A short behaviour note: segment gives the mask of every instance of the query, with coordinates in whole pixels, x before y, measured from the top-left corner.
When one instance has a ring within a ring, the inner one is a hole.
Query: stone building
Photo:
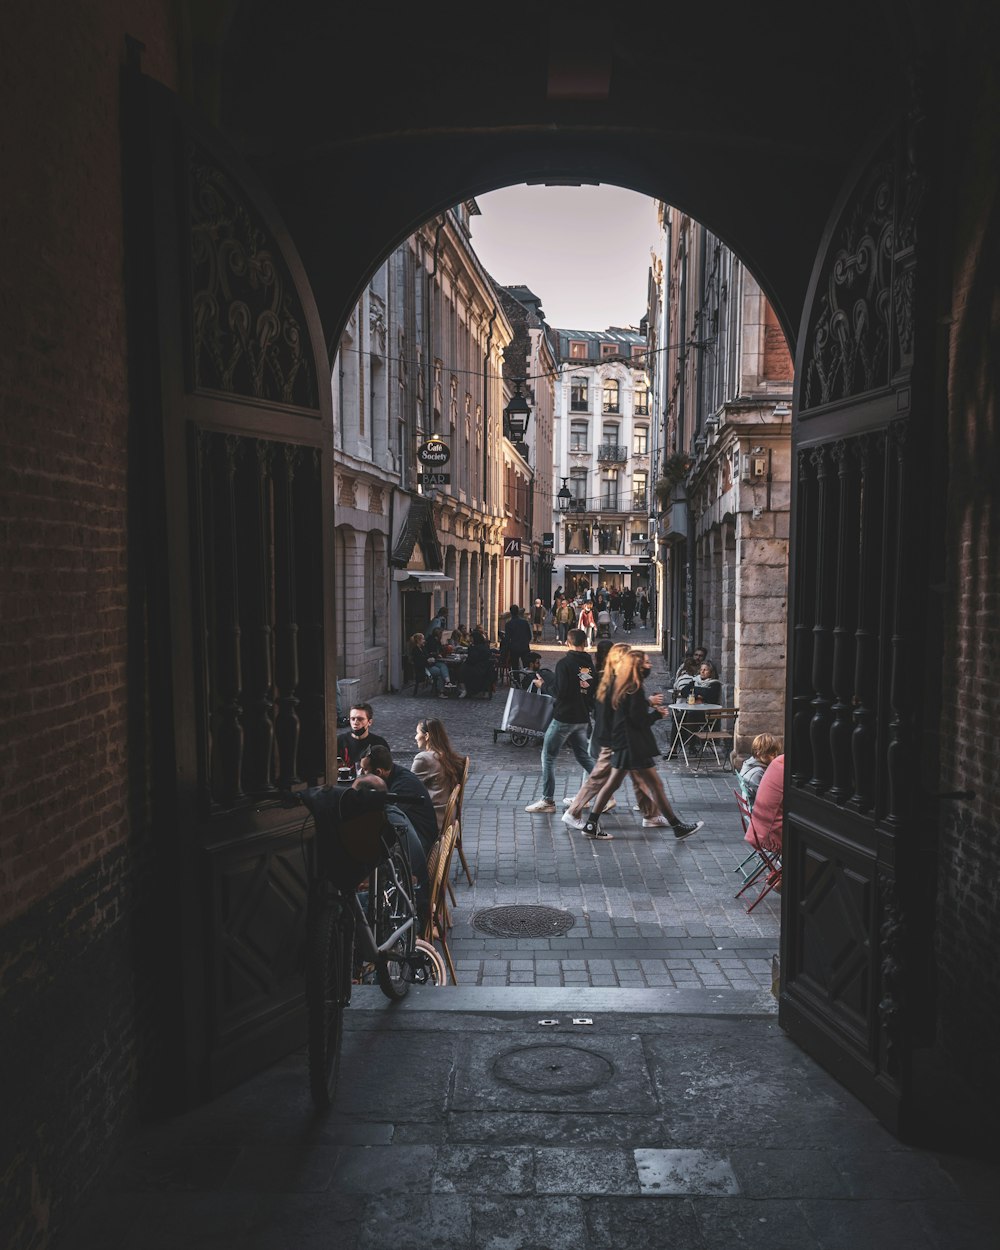
[[[664,419],[656,489],[660,514],[656,538],[662,589],[659,621],[664,654],[675,669],[687,651],[702,644],[720,671],[724,700],[740,708],[736,752],[748,754],[750,741],[759,732],[783,733],[785,705],[792,361],[777,318],[755,278],[725,244],[688,215],[662,203],[659,208],[664,257],[656,272],[660,287],[651,316],[659,331],[658,407]]]
[[[649,586],[648,533],[650,490],[650,395],[646,362],[647,342],[644,330],[614,327],[601,331],[553,329],[561,380],[557,392],[555,474],[559,481],[555,526],[561,537],[556,546],[554,581],[572,595],[606,584],[610,588]]]
[[[444,607],[451,625],[481,623],[495,638],[505,593],[503,549],[511,500],[506,463],[510,453],[502,427],[504,355],[513,334],[491,283],[470,245],[469,218],[478,209],[468,200],[429,222],[403,242],[377,270],[346,324],[334,364],[333,394],[336,446],[338,675],[351,682],[353,698],[401,687],[406,641]],[[438,464],[420,462],[420,449],[430,439],[441,443]]]
[[[522,455],[517,441],[510,441],[510,451],[505,451],[513,476],[508,508],[520,502],[520,489],[529,490],[525,516],[508,521],[508,535],[523,536],[518,590],[515,596],[513,580],[504,607],[515,601],[524,606],[540,596],[546,605],[552,598],[553,441],[557,367],[550,335],[539,297],[526,286],[497,287],[497,293],[514,335],[504,357],[504,377],[516,393],[519,382],[530,405]],[[524,468],[518,467],[515,457],[525,460]]]

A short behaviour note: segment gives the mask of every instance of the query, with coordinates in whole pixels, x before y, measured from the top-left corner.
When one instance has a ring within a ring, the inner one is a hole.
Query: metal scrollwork
[[[874,164],[842,217],[837,241],[829,252],[822,281],[819,286],[808,341],[812,351],[806,365],[800,412],[867,392],[888,383],[894,212],[894,162],[884,154]]]
[[[276,242],[256,216],[237,185],[199,148],[193,145],[189,154],[192,287],[192,322],[194,387],[223,392],[256,400],[318,410],[318,393],[302,304]]]

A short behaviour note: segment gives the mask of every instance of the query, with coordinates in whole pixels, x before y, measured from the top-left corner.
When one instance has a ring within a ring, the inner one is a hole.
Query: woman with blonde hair
[[[670,804],[653,761],[661,753],[651,728],[656,719],[667,714],[662,695],[646,696],[642,683],[652,669],[648,656],[641,649],[630,649],[627,655],[619,661],[611,690],[609,702],[614,714],[611,737],[612,755],[610,772],[595,800],[583,829],[584,835],[595,840],[610,840],[612,836],[601,828],[600,818],[627,774],[653,796],[658,811],[672,828],[676,839],[686,838],[703,827],[704,821],[686,823],[679,818]]]
[[[417,723],[415,741],[418,749],[411,766],[411,771],[419,777],[429,791],[437,816],[439,834],[443,832],[442,823],[452,789],[461,783],[467,760],[453,749],[446,728],[440,720],[424,718]]]
[[[590,747],[592,756],[597,749],[595,768],[585,779],[577,794],[570,800],[562,817],[564,823],[578,829],[584,829],[583,811],[602,787],[612,768],[612,754],[611,737],[613,714],[608,701],[618,666],[632,650],[627,643],[608,644],[595,694],[593,713],[594,724]],[[637,798],[643,817],[643,826],[668,823],[658,812],[654,798],[643,789],[640,783],[636,783]],[[613,797],[603,810],[609,810],[617,804]]]

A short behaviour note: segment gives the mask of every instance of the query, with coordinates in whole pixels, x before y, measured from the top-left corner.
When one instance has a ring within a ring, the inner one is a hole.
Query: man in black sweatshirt
[[[555,672],[553,717],[545,733],[541,753],[543,797],[526,806],[525,811],[532,813],[555,813],[555,759],[564,745],[568,744],[581,767],[589,774],[595,763],[588,750],[589,709],[592,704],[596,678],[594,662],[586,649],[587,634],[582,629],[572,629],[567,636],[567,653],[556,665]]]

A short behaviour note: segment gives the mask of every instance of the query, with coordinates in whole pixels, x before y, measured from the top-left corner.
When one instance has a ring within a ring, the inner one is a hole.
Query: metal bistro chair
[[[781,851],[772,851],[765,847],[759,839],[756,828],[751,818],[748,827],[759,863],[750,873],[743,885],[734,897],[739,898],[749,889],[763,882],[756,897],[747,909],[747,914],[751,913],[760,901],[773,890],[780,887],[782,875]]]
[[[745,881],[758,875],[763,865],[759,855],[756,849],[751,849],[749,853],[735,866],[734,871],[739,872]],[[744,838],[749,830],[751,813],[749,804],[744,794],[735,788],[733,792],[737,802]]]
[[[700,743],[700,749],[691,771],[699,772],[708,749],[710,746],[717,765],[724,771],[732,771],[731,750],[726,749],[720,757],[719,744],[734,742],[739,709],[735,707],[724,707],[705,711],[704,728],[692,732],[692,740]]]

